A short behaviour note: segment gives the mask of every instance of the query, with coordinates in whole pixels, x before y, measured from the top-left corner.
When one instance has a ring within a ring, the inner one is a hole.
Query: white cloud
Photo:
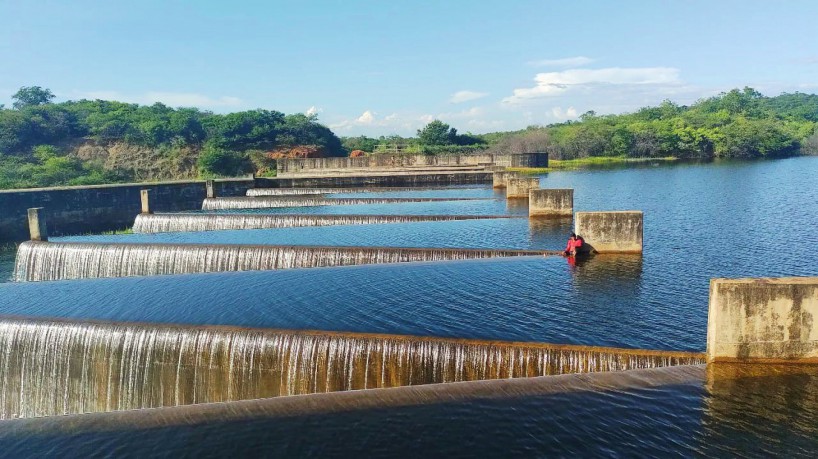
[[[543,60],[529,61],[528,65],[540,67],[581,67],[594,62],[594,60],[584,56],[578,56],[574,57],[557,59],[547,59]]]
[[[361,116],[356,119],[357,124],[366,125],[371,125],[375,121],[375,117],[374,113],[368,110],[361,115]]]
[[[342,120],[336,123],[330,124],[330,128],[334,130],[345,131],[358,127],[393,127],[399,124],[400,120],[399,116],[395,113],[393,113],[384,117],[379,117],[377,113],[371,110],[366,110],[359,116],[355,118]]]
[[[436,119],[437,118],[433,115],[429,114],[424,114],[418,118],[422,123],[427,124]]]
[[[316,115],[322,112],[324,110],[313,105],[306,110],[305,113],[307,116],[311,116]]]
[[[480,99],[485,97],[489,95],[488,93],[478,92],[466,90],[462,90],[457,92],[452,95],[449,101],[454,104],[457,104],[469,101]]]
[[[152,91],[140,94],[125,94],[115,91],[92,91],[79,94],[82,98],[107,100],[143,104],[152,104],[158,102],[174,107],[196,107],[200,108],[221,107],[235,107],[242,105],[242,100],[236,97],[224,96],[213,98],[202,94]]]
[[[556,107],[552,108],[551,113],[554,118],[561,120],[573,119],[577,117],[578,114],[576,109],[572,106],[564,110],[560,107]]]
[[[614,68],[592,69],[573,69],[557,72],[538,73],[534,78],[536,85],[530,88],[523,88],[515,89],[512,96],[503,99],[503,102],[513,104],[522,102],[527,100],[560,95],[574,89],[601,86],[632,85],[676,85],[680,84],[678,69],[665,67],[653,67],[651,68]]]

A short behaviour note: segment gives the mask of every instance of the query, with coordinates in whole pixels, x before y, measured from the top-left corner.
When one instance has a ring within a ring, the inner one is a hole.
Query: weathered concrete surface
[[[48,241],[48,233],[46,221],[43,215],[43,208],[31,208],[27,210],[27,217],[30,235],[30,240],[35,241]]]
[[[371,171],[367,173],[334,176],[324,175],[272,178],[256,178],[256,187],[277,188],[330,187],[334,188],[357,187],[405,187],[459,185],[474,184],[488,184],[492,182],[492,172],[485,171],[437,172],[417,172]]]
[[[514,154],[510,155],[510,167],[515,168],[521,167],[522,168],[545,168],[549,165],[547,153],[542,152],[540,153],[534,153]]]
[[[540,181],[538,177],[511,177],[507,179],[506,196],[509,199],[529,199],[529,191],[533,189],[538,189]]]
[[[707,343],[708,362],[809,363],[818,363],[818,323],[815,319],[818,315],[818,277],[811,278],[711,279],[710,290]]]
[[[150,205],[150,190],[146,189],[142,189],[144,190],[140,190],[141,206],[141,214],[150,214],[152,213]]]
[[[608,212],[576,212],[575,217],[575,233],[584,238],[585,242],[585,248],[601,253],[641,253],[643,249],[643,213],[639,211],[612,211]]]
[[[204,180],[171,182],[82,186],[11,190],[0,190],[0,242],[28,240],[29,236],[26,217],[28,208],[43,207],[52,236],[117,230],[129,227],[135,215],[141,212],[141,190],[149,189],[151,199],[150,210],[154,212],[174,212],[200,209],[206,193]],[[326,176],[291,178],[247,178],[215,180],[215,195],[223,197],[245,196],[248,190],[255,187],[284,188],[323,187],[343,188],[352,187],[393,187],[442,186],[466,184],[491,184],[492,173],[487,171],[473,172],[398,173],[383,171],[362,175]]]
[[[30,235],[27,220],[27,209],[41,206],[52,236],[108,231],[130,227],[136,214],[141,212],[141,190],[150,189],[152,212],[169,212],[200,209],[205,195],[204,181],[184,181],[141,184],[127,184],[63,187],[0,191],[0,242],[28,240]],[[253,180],[245,179],[216,180],[216,188],[220,196],[243,196],[249,188],[253,188]]]
[[[569,217],[573,215],[573,189],[533,189],[529,191],[529,217]]]
[[[495,171],[493,174],[493,188],[507,188],[507,182],[509,178],[518,177],[521,175],[515,172],[499,171]]]
[[[527,153],[525,154],[505,154],[501,155],[485,154],[457,155],[390,155],[382,154],[352,158],[317,158],[283,159],[277,160],[277,171],[279,177],[292,177],[304,174],[310,175],[343,174],[351,172],[367,173],[376,170],[391,170],[401,172],[414,168],[420,169],[427,168],[492,168],[497,166],[506,167],[548,167],[548,153]]]

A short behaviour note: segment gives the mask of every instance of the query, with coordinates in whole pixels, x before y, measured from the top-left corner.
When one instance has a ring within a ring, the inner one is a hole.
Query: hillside
[[[171,108],[159,103],[150,106],[98,100],[86,100],[51,103],[54,97],[46,88],[26,87],[17,92],[13,108],[0,108],[0,189],[123,182],[272,173],[276,158],[344,156],[357,149],[356,154],[404,153],[447,154],[486,151],[496,153],[547,151],[553,159],[576,159],[594,157],[673,157],[691,159],[738,158],[743,159],[784,157],[800,154],[818,154],[818,95],[798,93],[767,97],[750,88],[736,89],[684,106],[667,101],[655,107],[646,107],[631,113],[616,115],[581,114],[580,120],[544,126],[531,126],[521,131],[480,134],[458,134],[457,129],[435,119],[411,137],[338,137],[313,117],[260,109],[221,115],[193,108]]]

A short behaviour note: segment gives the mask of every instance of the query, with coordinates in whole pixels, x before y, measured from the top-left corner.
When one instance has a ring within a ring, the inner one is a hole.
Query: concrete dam
[[[504,257],[557,255],[561,252],[525,250],[430,248],[382,247],[346,247],[251,245],[158,244],[100,243],[58,243],[30,241],[19,244],[14,277],[16,281],[39,281],[218,272],[267,270],[393,263],[476,259]]]
[[[455,382],[616,371],[703,363],[706,356],[697,353],[641,350],[534,343],[435,338],[412,336],[220,327],[0,318],[1,367],[0,419],[126,410],[331,392]]]
[[[205,198],[202,205],[202,210],[216,210],[239,209],[305,207],[343,205],[386,204],[459,201],[476,201],[487,200],[483,198],[328,198],[317,196],[264,196],[246,197]]]
[[[260,229],[306,227],[315,226],[358,225],[422,222],[457,221],[483,219],[502,219],[515,217],[502,215],[491,216],[451,215],[377,215],[309,214],[206,214],[200,213],[178,214],[140,214],[136,217],[133,228],[134,233],[184,232],[197,231]]]

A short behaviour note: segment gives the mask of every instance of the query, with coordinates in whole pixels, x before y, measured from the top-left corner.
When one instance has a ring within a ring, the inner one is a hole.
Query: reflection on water
[[[813,367],[802,371],[747,374],[740,370],[714,379],[712,371],[696,366],[591,375],[580,375],[397,388],[150,410],[8,421],[0,422],[0,451],[9,456],[41,456],[59,451],[63,456],[82,457],[92,454],[106,456],[197,455],[346,457],[364,452],[367,457],[394,457],[408,454],[423,457],[597,456],[644,457],[813,457],[818,449],[818,374]]]
[[[702,423],[702,431],[698,450],[708,456],[716,452],[756,456],[803,457],[814,457],[818,448],[818,365],[760,365],[719,363],[715,365],[709,365],[707,371],[707,395]]]

